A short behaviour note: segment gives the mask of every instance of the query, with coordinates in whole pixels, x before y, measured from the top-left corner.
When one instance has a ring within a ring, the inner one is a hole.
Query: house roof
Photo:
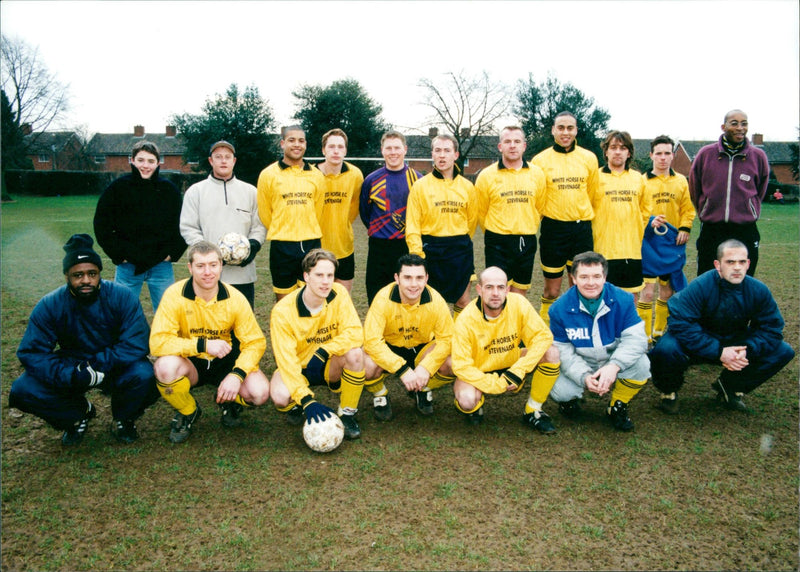
[[[33,154],[52,153],[55,146],[55,152],[61,152],[72,139],[78,137],[74,131],[66,131],[48,132],[31,133],[23,138],[28,145],[28,153]]]
[[[791,145],[796,142],[787,141],[785,142],[778,142],[768,141],[756,146],[761,148],[767,155],[770,164],[793,163],[791,149]],[[710,141],[686,140],[678,141],[684,148],[691,161],[696,155],[702,147],[709,144],[716,143],[717,140]]]
[[[162,133],[146,134],[142,137],[135,136],[131,133],[115,134],[108,134],[98,133],[93,136],[88,145],[88,154],[93,155],[112,155],[129,156],[135,143],[145,140],[155,143],[162,155],[183,155],[186,147],[179,137],[170,137]]]
[[[431,159],[431,143],[432,137],[425,135],[406,135],[406,139],[408,147],[407,159]],[[488,158],[494,160],[499,159],[500,154],[497,148],[497,142],[498,140],[496,135],[480,136],[477,143],[470,152],[470,157],[474,159],[479,158]]]

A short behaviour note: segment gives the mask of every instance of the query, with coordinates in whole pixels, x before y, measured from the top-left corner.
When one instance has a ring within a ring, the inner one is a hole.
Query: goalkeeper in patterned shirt
[[[311,386],[327,385],[332,391],[341,394],[338,414],[345,428],[345,438],[359,439],[361,432],[355,416],[365,380],[363,342],[363,327],[349,294],[343,286],[334,282],[337,259],[331,252],[315,248],[304,257],[302,264],[305,286],[276,303],[271,312],[270,327],[272,347],[277,367],[270,384],[272,399],[279,411],[287,412],[289,424],[301,425],[305,419],[309,422],[318,422],[330,417],[332,410],[315,400]]]
[[[477,285],[478,298],[470,303],[456,320],[451,352],[453,369],[456,379],[454,385],[455,405],[473,426],[483,422],[485,394],[499,395],[518,392],[523,388],[527,375],[533,372],[530,394],[524,409],[523,422],[544,435],[556,432],[551,420],[542,408],[560,372],[559,352],[553,345],[553,335],[524,296],[508,292],[508,280],[505,272],[496,267],[489,267],[480,274]]]
[[[216,401],[222,412],[221,423],[227,428],[241,425],[240,415],[244,407],[263,405],[269,399],[269,382],[258,366],[266,347],[266,339],[245,296],[238,290],[220,281],[223,264],[220,249],[212,243],[201,241],[191,246],[188,253],[190,278],[176,283],[168,289],[154,318],[150,339],[150,353],[158,358],[154,365],[158,389],[165,400],[177,410],[171,426],[169,438],[174,443],[182,443],[190,436],[194,424],[201,415],[201,409],[190,392],[191,387],[207,384],[217,384]]]
[[[394,282],[380,290],[368,311],[365,323],[365,340],[367,388],[374,396],[374,412],[377,419],[387,422],[392,416],[388,392],[383,383],[384,377],[389,374],[397,375],[410,395],[415,398],[417,409],[424,415],[433,415],[433,397],[432,390],[453,382],[450,352],[453,324],[448,305],[441,295],[428,285],[428,274],[426,260],[412,253],[398,258]]]

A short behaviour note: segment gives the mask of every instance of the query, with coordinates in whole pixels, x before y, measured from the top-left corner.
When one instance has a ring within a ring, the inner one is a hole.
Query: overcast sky
[[[635,138],[651,138],[664,132],[680,139],[716,139],[725,111],[739,107],[748,113],[751,133],[763,133],[766,140],[793,140],[800,124],[798,0],[566,2],[534,1],[502,2],[255,2],[110,2],[2,0],[0,7],[2,32],[38,46],[41,58],[70,88],[73,106],[65,127],[84,125],[90,133],[131,133],[134,124],[143,124],[148,132],[162,132],[172,113],[198,113],[207,97],[223,92],[229,84],[256,85],[272,106],[279,124],[288,123],[296,107],[291,92],[304,83],[325,85],[348,76],[357,79],[383,108],[385,119],[407,133],[421,126],[429,114],[420,104],[424,92],[417,87],[420,77],[441,80],[445,72],[462,70],[475,75],[486,69],[496,81],[512,84],[531,73],[538,82],[552,72],[561,82],[571,82],[612,114],[609,127],[630,131]]]

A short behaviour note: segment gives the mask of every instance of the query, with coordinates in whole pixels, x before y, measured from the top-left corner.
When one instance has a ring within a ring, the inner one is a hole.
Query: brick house
[[[136,125],[132,133],[112,134],[97,133],[92,138],[87,147],[87,153],[95,165],[95,170],[121,173],[130,171],[130,154],[134,144],[142,140],[146,140],[156,144],[161,154],[160,172],[173,172],[192,173],[193,163],[183,163],[184,145],[177,136],[175,126],[166,126],[164,133],[145,133],[145,128],[140,125]]]
[[[498,138],[497,134],[488,136],[480,136],[478,141],[471,151],[464,165],[464,174],[474,181],[475,177],[480,170],[499,159],[500,154],[497,148]],[[411,167],[421,172],[428,173],[432,171],[431,140],[439,134],[437,128],[430,128],[428,135],[406,135],[408,149],[406,160]]]
[[[27,149],[27,156],[32,163],[34,170],[81,170],[86,168],[86,163],[82,141],[74,131],[43,132],[33,133],[28,129],[24,137],[24,142]]]

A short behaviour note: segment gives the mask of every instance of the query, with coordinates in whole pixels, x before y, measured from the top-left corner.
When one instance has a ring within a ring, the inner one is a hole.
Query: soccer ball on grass
[[[222,253],[222,257],[224,262],[231,265],[238,265],[250,255],[250,244],[248,239],[239,233],[231,232],[223,235],[219,240],[217,244]]]
[[[307,445],[316,452],[325,453],[335,450],[342,442],[344,438],[344,427],[340,418],[336,415],[333,415],[321,422],[307,421],[303,426],[303,437]]]

